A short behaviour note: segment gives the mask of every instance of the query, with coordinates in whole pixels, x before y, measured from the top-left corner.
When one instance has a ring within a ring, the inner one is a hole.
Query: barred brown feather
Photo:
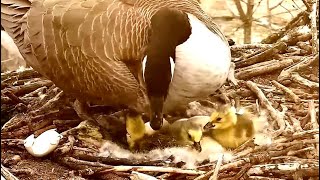
[[[32,4],[29,0],[1,0],[1,23],[4,28],[14,40],[25,59],[33,68],[50,79],[59,87],[68,93],[78,98],[95,103],[109,105],[124,105],[143,113],[148,106],[148,99],[145,93],[145,85],[140,81],[141,73],[141,62],[145,54],[148,41],[151,17],[160,7],[168,7],[177,9],[194,15],[206,24],[209,29],[225,40],[223,34],[209,16],[202,11],[197,1],[193,0],[71,0],[32,0]]]

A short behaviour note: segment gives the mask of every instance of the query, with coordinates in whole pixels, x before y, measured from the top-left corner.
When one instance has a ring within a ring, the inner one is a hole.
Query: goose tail
[[[1,25],[4,29],[14,41],[18,47],[24,46],[23,45],[23,43],[25,31],[27,26],[26,21],[26,15],[29,10],[31,6],[31,2],[27,0],[1,0]]]
[[[31,47],[28,39],[27,24],[27,15],[28,15],[31,8],[31,0],[1,0],[1,25],[2,27],[8,34],[11,37],[18,48],[21,54],[26,61],[28,65],[32,66],[35,70],[39,71],[40,67],[36,59],[32,53]]]

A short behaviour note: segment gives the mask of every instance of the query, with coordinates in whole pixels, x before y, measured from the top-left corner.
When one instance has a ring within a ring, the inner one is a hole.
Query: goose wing
[[[9,35],[14,41],[18,48],[21,54],[34,69],[38,71],[40,70],[40,66],[38,63],[36,58],[32,55],[32,51],[30,45],[29,40],[27,37],[27,23],[26,19],[27,13],[29,10],[31,6],[31,2],[27,0],[2,0],[1,3],[1,24],[2,26]]]
[[[138,103],[144,104],[146,100],[144,93],[143,87],[138,81],[136,75],[138,70],[130,67],[140,66],[140,62],[143,56],[147,40],[148,21],[142,16],[131,6],[120,1],[104,0],[53,0],[49,1],[35,0],[31,3],[25,0],[7,0],[11,2],[0,2],[10,11],[5,13],[2,9],[2,14],[9,14],[8,17],[1,17],[2,21],[9,22],[3,28],[12,30],[12,35],[19,47],[20,51],[28,49],[30,56],[25,56],[28,62],[31,60],[36,62],[36,69],[48,77],[58,86],[65,91],[78,97],[93,102],[114,105],[133,105],[135,110]],[[24,7],[24,3],[28,5],[25,9],[20,17],[16,18],[17,9]],[[14,28],[19,29],[17,34]],[[23,39],[20,45],[20,39]],[[21,19],[24,23],[20,23]]]

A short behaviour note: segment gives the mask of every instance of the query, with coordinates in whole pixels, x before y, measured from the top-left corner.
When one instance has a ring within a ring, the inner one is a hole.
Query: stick
[[[278,81],[281,82],[287,79],[290,79],[290,73],[294,72],[307,67],[311,65],[313,63],[319,60],[319,55],[317,55],[311,58],[309,57],[302,58],[302,60],[296,64],[293,65],[287,68],[283,69],[279,76],[278,77]]]
[[[271,83],[277,88],[281,90],[288,95],[288,96],[293,102],[298,103],[302,100],[288,88],[274,80],[272,80]]]
[[[255,165],[249,169],[247,173],[248,176],[255,175],[262,175],[271,173],[278,174],[284,174],[289,175],[297,171],[298,171],[302,172],[303,176],[311,177],[314,176],[319,176],[319,165],[314,163],[315,164],[309,164],[291,163],[282,163],[278,164],[273,164]]]
[[[306,147],[308,148],[304,148],[299,150],[294,151],[292,150],[287,153],[288,156],[294,156],[298,154],[305,153],[305,152],[315,150],[315,148],[313,147]]]
[[[312,39],[313,51],[312,49],[313,54],[318,54],[319,50],[319,43],[318,34],[317,23],[317,19],[319,19],[319,16],[317,16],[317,10],[318,10],[317,6],[319,2],[318,0],[315,0],[315,2],[312,7],[312,11],[309,17],[310,17],[311,21],[311,27]],[[309,7],[310,8],[309,10],[311,11],[311,8]],[[302,0],[304,1],[306,0]]]
[[[319,128],[316,129],[308,130],[307,131],[297,132],[293,134],[288,138],[287,137],[285,138],[281,138],[274,140],[274,142],[272,143],[278,144],[276,143],[281,143],[291,141],[295,139],[302,138],[309,136],[313,136],[314,135],[319,134]]]
[[[21,104],[27,105],[27,103],[22,100],[11,92],[9,91],[5,91],[7,92],[2,93],[7,96],[13,101],[18,104],[19,103],[23,103]]]
[[[269,61],[271,62],[267,64],[263,62],[263,64],[261,63],[260,65],[260,63],[252,65],[252,67],[245,69],[238,69],[236,74],[236,78],[239,79],[248,79],[253,77],[256,76],[268,73],[281,69],[285,68],[294,63],[292,59],[286,59],[279,61],[280,60],[275,60]]]
[[[158,179],[154,177],[149,175],[134,171],[132,171],[130,178],[132,180],[156,180]]]
[[[1,163],[1,175],[4,176],[5,180],[20,180],[17,178],[11,173],[6,169],[8,168],[5,168]]]
[[[285,123],[283,118],[284,118],[282,114],[280,114],[280,112],[273,108],[271,104],[265,96],[263,92],[258,88],[256,84],[251,81],[247,81],[246,85],[250,88],[249,89],[255,93],[260,101],[262,106],[264,106],[269,112],[271,116],[277,123],[279,127],[279,129],[275,135],[275,137],[279,135],[284,131],[285,127]]]
[[[23,85],[15,87],[11,87],[6,90],[13,92],[12,93],[16,95],[17,95],[17,96],[26,94],[31,92],[39,88],[44,86],[49,87],[54,84],[53,83],[53,82],[49,80],[41,80],[43,81],[39,81],[32,83]]]
[[[238,62],[235,63],[237,68],[239,68],[251,65],[257,63],[267,60],[267,59],[272,57],[280,51],[286,50],[287,46],[285,43],[281,42],[274,45],[270,48],[256,55]]]
[[[302,0],[302,1],[306,7],[308,12],[311,12],[312,10],[310,6],[306,0]]]
[[[222,163],[223,159],[223,154],[220,154],[218,158],[218,160],[212,176],[208,179],[211,180],[217,180],[218,178],[218,173]]]
[[[1,73],[1,80],[3,81],[7,81],[13,77],[15,77],[19,80],[20,79],[26,79],[30,78],[41,77],[41,74],[36,71],[32,69],[26,69],[23,71],[19,71],[21,72],[14,71],[6,73]]]
[[[287,179],[279,178],[270,177],[258,176],[250,176],[249,175],[248,180],[285,180]]]
[[[277,41],[282,37],[289,31],[287,30],[293,29],[293,27],[296,27],[307,24],[305,23],[307,22],[302,20],[306,18],[307,18],[308,14],[306,11],[304,11],[300,13],[294,18],[283,28],[281,28],[281,30],[277,32],[270,34],[268,37],[261,41],[261,43],[266,44],[271,44]]]
[[[300,76],[297,72],[292,72],[290,75],[290,79],[294,82],[295,82],[305,87],[315,89],[319,89],[319,83],[313,82]]]
[[[50,109],[52,109],[62,101],[61,98],[62,98],[64,94],[62,90],[61,92],[60,92],[54,97],[48,101],[41,107],[34,111],[32,112],[35,114],[41,114],[46,112]]]
[[[143,172],[154,172],[171,173],[183,174],[194,175],[199,175],[205,173],[204,171],[194,170],[187,170],[176,168],[170,167],[166,167],[148,166],[113,166],[115,167],[111,170],[118,172],[134,171]]]
[[[273,46],[269,44],[242,44],[240,45],[235,45],[230,47],[230,48],[232,51],[236,51],[240,50],[240,51],[244,49],[258,49],[256,48],[263,49],[270,48]]]
[[[319,128],[319,124],[318,124],[316,116],[315,105],[313,100],[312,99],[309,103],[309,110],[310,118],[312,125],[313,129],[317,129]],[[318,155],[319,153],[319,144],[320,143],[316,144],[316,149]],[[318,135],[314,135],[314,138],[317,140],[319,140],[319,136]]]

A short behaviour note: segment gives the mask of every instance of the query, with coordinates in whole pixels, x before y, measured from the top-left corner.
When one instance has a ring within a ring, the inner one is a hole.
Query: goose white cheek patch
[[[142,71],[143,79],[145,82],[145,70],[147,58],[147,56],[145,56],[142,62]],[[174,60],[173,62],[173,58],[170,57],[170,61],[171,73],[171,81],[172,81],[174,73],[175,65]]]

